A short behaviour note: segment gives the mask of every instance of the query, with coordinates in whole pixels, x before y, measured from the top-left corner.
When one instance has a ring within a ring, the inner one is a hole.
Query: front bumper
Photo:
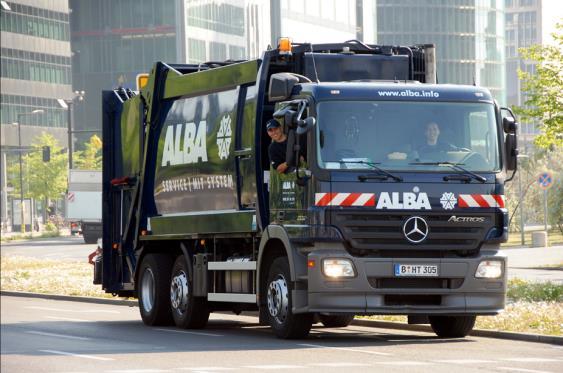
[[[312,260],[319,264],[307,269],[307,290],[295,290],[294,297],[295,312],[315,312],[373,314],[476,314],[487,315],[495,314],[504,308],[506,288],[506,255],[496,250],[481,250],[480,256],[471,258],[360,258],[351,256],[343,249],[333,249],[315,249],[307,254],[307,260]],[[353,262],[357,276],[350,279],[330,279],[322,274],[321,263],[324,258],[347,258]],[[438,264],[439,278],[399,278],[394,276],[394,264]],[[499,279],[479,279],[474,276],[478,265],[483,260],[497,260],[502,262],[503,273]]]

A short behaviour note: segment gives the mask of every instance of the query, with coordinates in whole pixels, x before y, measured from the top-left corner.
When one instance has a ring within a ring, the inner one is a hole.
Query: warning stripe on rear
[[[315,193],[315,205],[318,206],[375,206],[375,193]]]
[[[458,207],[463,208],[483,208],[494,207],[505,208],[505,195],[495,195],[473,194],[459,194],[458,197]]]

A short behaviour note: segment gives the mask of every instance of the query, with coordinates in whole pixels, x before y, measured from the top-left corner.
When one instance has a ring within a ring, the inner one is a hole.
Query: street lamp
[[[85,91],[74,91],[72,99],[57,99],[58,103],[62,108],[67,110],[68,118],[67,116],[68,148],[68,152],[69,170],[71,170],[73,161],[73,142],[72,135],[73,131],[72,129],[73,115],[73,111],[72,107],[75,100],[80,102],[84,100]]]
[[[24,205],[23,179],[23,171],[22,152],[21,129],[21,117],[26,116],[35,115],[44,113],[44,109],[35,109],[30,112],[22,113],[17,113],[18,136],[19,158],[19,170],[20,176],[19,174],[20,182],[20,203],[21,219],[20,223],[21,233],[25,235],[25,224],[24,220],[25,216]]]

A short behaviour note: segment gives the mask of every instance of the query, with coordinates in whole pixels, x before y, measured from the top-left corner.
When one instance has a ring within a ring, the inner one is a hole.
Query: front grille
[[[464,278],[385,278],[369,277],[368,280],[369,284],[374,288],[379,289],[458,289],[463,284]]]
[[[349,252],[353,255],[365,256],[376,255],[384,257],[388,255],[393,257],[397,255],[397,251],[409,252],[416,257],[443,257],[443,252],[452,251],[464,255],[478,250],[486,234],[495,224],[495,215],[491,213],[452,213],[414,212],[370,211],[363,209],[348,209],[346,210],[330,210],[331,222],[340,229],[348,245]],[[403,223],[412,216],[419,216],[426,220],[429,230],[427,238],[419,244],[412,244],[405,237],[403,233]],[[448,221],[452,215],[485,217],[485,221],[477,223],[473,222],[454,223]],[[426,254],[417,256],[417,252]]]

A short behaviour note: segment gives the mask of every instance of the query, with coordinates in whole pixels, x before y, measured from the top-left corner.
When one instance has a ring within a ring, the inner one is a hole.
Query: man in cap
[[[274,119],[270,119],[266,124],[267,132],[271,139],[272,139],[272,143],[270,144],[268,149],[270,161],[273,168],[279,173],[285,173],[289,167],[285,161],[286,155],[287,141],[287,137],[283,131],[281,126],[279,122]]]

